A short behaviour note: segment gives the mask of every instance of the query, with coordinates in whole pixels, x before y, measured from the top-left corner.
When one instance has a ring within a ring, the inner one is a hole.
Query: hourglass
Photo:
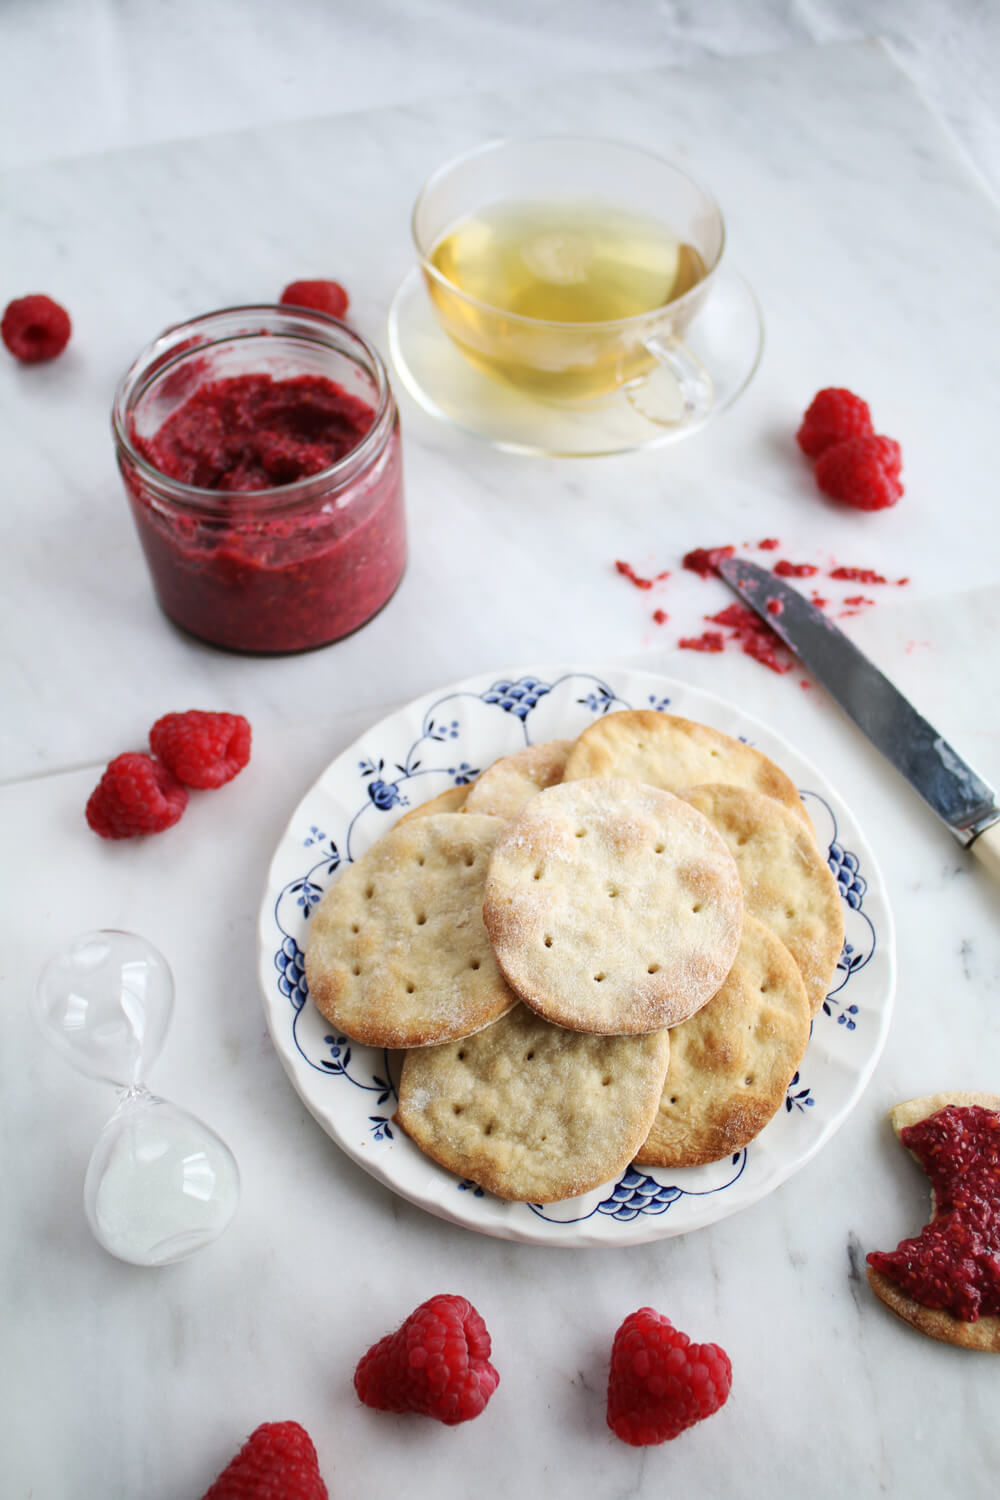
[[[240,1198],[237,1162],[225,1142],[208,1126],[185,1110],[149,1092],[144,1080],[164,1041],[173,1009],[174,983],[164,956],[140,936],[125,931],[102,930],[80,935],[55,954],[41,973],[34,998],[34,1017],[51,1045],[80,1072],[120,1088],[119,1104],[98,1137],[85,1177],[84,1204],[88,1222],[99,1243],[116,1258],[141,1266],[158,1266],[179,1260],[214,1241],[230,1223]]]

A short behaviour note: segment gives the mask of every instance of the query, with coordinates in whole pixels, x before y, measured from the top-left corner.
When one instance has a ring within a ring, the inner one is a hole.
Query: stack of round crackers
[[[505,1199],[542,1204],[572,1197],[616,1179],[629,1162],[673,1168],[709,1163],[742,1149],[777,1112],[808,1043],[811,1019],[826,997],[844,940],[839,892],[792,781],[761,752],[710,727],[659,712],[625,711],[600,718],[577,739],[532,746],[493,763],[471,787],[454,788],[408,813],[331,887],[313,918],[305,951],[310,997],[333,1027],[365,1044],[404,1051],[396,1120],[418,1146],[439,1164]]]

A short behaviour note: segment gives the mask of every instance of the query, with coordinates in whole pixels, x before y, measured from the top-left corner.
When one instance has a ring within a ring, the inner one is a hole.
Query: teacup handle
[[[659,426],[680,428],[698,424],[708,418],[714,403],[714,385],[710,373],[683,342],[674,336],[652,336],[643,341],[645,346],[672,379],[665,383],[656,377],[662,372],[656,371],[644,379],[624,388],[631,405],[642,415]]]

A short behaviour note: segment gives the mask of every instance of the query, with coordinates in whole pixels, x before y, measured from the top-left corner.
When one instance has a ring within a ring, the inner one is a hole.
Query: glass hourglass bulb
[[[191,1113],[150,1093],[142,1080],[163,1043],[172,1012],[174,987],[170,968],[162,954],[137,934],[104,930],[81,935],[55,954],[42,971],[34,998],[33,1013],[44,1035],[64,1058],[86,1075],[115,1083],[123,1090],[118,1106],[99,1136],[85,1176],[84,1203],[89,1225],[101,1245],[117,1258],[146,1267],[182,1259],[216,1239],[230,1223],[239,1199],[239,1173],[233,1154],[217,1133]]]

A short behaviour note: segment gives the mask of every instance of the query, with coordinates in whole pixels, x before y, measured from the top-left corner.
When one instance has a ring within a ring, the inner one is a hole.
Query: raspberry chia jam
[[[901,1143],[916,1156],[929,1178],[934,1197],[935,1216],[918,1236],[902,1241],[895,1252],[870,1252],[867,1263],[893,1280],[918,1303],[933,1309],[943,1309],[962,1321],[975,1322],[982,1316],[1000,1316],[1000,1113],[977,1105],[949,1106],[901,1131]]]
[[[263,306],[226,309],[169,329],[138,357],[119,385],[112,413],[119,466],[159,603],[169,618],[193,636],[239,652],[282,654],[321,646],[347,635],[370,619],[391,598],[407,561],[398,414],[381,359],[363,339],[324,313],[290,307]]]

